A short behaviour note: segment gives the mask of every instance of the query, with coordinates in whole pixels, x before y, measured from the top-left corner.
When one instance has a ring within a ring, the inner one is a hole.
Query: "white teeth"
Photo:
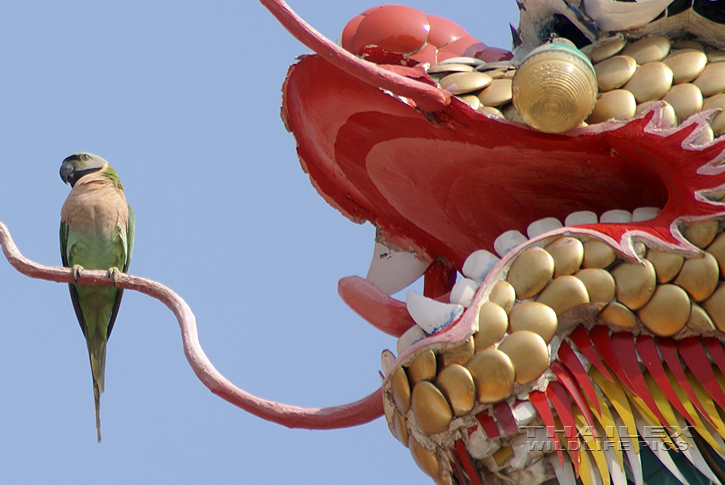
[[[454,304],[458,304],[466,308],[470,306],[474,296],[480,284],[471,279],[465,278],[460,278],[455,284],[451,291],[450,298],[450,302]]]
[[[632,213],[632,222],[637,222],[649,220],[655,218],[662,211],[656,207],[641,207],[636,209]]]
[[[409,329],[398,339],[397,346],[398,355],[400,355],[414,344],[419,341],[425,338],[427,336],[418,325],[414,325]]]
[[[527,230],[528,238],[531,239],[535,237],[555,229],[562,227],[562,223],[557,219],[553,217],[548,217],[533,222],[528,226]]]
[[[462,270],[462,273],[467,277],[481,283],[485,277],[492,268],[500,259],[489,251],[481,249],[471,253],[464,263]]]
[[[566,217],[565,222],[565,226],[585,225],[594,224],[598,224],[598,218],[595,212],[589,211],[578,211],[572,213]]]
[[[494,242],[494,250],[502,257],[504,256],[512,249],[528,240],[520,231],[514,230],[510,230],[499,235]]]
[[[421,261],[411,254],[403,251],[394,250],[387,247],[380,243],[376,242],[373,256],[369,270],[366,279],[372,283],[387,295],[391,295],[405,288],[422,276],[429,265],[429,263]]]
[[[388,375],[392,367],[393,363],[395,359],[395,355],[391,351],[386,349],[381,354],[381,367],[384,375]]]
[[[429,335],[437,332],[445,328],[462,315],[464,310],[463,306],[456,304],[450,304],[442,303],[418,294],[412,290],[409,290],[406,295],[406,303],[408,311],[415,322]]]
[[[616,209],[614,210],[610,210],[602,214],[600,218],[600,223],[627,223],[632,222],[632,215],[629,211]]]

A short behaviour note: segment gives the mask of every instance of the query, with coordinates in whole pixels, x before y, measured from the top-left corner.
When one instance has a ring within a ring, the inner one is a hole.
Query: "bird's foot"
[[[112,279],[113,285],[114,287],[117,286],[117,282],[118,278],[122,273],[119,269],[115,267],[110,267],[112,268],[109,268],[107,273],[110,278]]]
[[[85,269],[81,266],[76,264],[72,266],[72,272],[74,280],[77,283],[79,276],[80,278],[81,272]]]

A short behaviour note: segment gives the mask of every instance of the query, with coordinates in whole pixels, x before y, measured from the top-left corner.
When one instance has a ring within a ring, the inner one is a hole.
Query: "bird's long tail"
[[[104,382],[106,355],[106,346],[107,340],[100,335],[101,332],[97,332],[87,343],[93,378],[95,409],[95,414],[97,433],[97,437],[99,444],[101,441],[100,414],[100,397],[104,389]]]

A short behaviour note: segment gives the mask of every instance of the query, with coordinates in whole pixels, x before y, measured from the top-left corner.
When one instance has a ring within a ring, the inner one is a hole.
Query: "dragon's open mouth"
[[[392,433],[409,447],[419,465],[439,483],[541,483],[555,476],[561,483],[608,483],[643,482],[639,437],[673,474],[683,476],[664,447],[679,448],[696,470],[714,481],[724,453],[725,359],[721,344],[725,322],[723,206],[725,139],[714,139],[708,122],[714,111],[703,111],[673,124],[664,102],[654,103],[632,119],[597,123],[560,134],[542,133],[518,122],[491,117],[450,96],[401,53],[384,54],[399,65],[379,67],[360,63],[313,36],[312,43],[321,55],[305,56],[290,69],[283,91],[283,120],[296,137],[301,164],[322,197],[353,221],[369,221],[377,227],[376,251],[368,278],[342,278],[339,291],[344,300],[370,323],[399,339],[397,353],[383,352],[385,414]],[[389,297],[425,274],[424,296],[409,292],[406,303]],[[488,52],[489,61],[511,58],[499,49]],[[366,47],[359,53],[370,58],[381,53]],[[651,427],[665,430],[664,435],[652,436]],[[311,34],[303,24],[301,38]]]

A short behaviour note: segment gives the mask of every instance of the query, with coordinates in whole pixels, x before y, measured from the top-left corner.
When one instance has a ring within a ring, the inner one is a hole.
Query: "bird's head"
[[[63,160],[60,170],[60,176],[64,183],[69,184],[73,187],[77,181],[86,175],[100,171],[109,166],[107,161],[99,156],[84,152],[80,152],[72,155]]]

